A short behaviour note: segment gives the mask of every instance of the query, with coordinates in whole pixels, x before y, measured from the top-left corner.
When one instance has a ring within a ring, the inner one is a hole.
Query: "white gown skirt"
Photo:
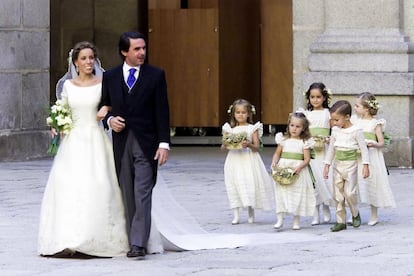
[[[38,252],[42,255],[52,255],[65,249],[96,256],[111,256],[124,255],[128,249],[128,239],[126,234],[124,210],[120,191],[114,167],[111,142],[104,131],[96,125],[96,127],[76,127],[63,139],[53,164],[45,190],[41,208],[39,231]]]

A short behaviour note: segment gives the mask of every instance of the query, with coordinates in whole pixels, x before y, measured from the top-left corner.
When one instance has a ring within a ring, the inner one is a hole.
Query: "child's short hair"
[[[352,107],[350,103],[348,101],[344,100],[340,100],[336,102],[335,102],[330,109],[330,113],[337,113],[341,115],[347,115],[351,116],[352,114]]]

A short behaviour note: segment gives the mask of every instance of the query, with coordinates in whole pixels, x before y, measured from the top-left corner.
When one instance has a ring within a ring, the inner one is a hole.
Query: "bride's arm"
[[[99,121],[103,120],[108,112],[111,111],[112,107],[110,106],[102,106],[97,113],[97,120]]]

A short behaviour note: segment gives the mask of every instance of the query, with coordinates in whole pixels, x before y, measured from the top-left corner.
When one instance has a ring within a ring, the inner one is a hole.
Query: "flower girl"
[[[374,95],[368,92],[365,92],[358,95],[354,107],[357,117],[356,119],[352,118],[355,125],[362,128],[365,140],[369,150],[370,168],[371,174],[369,178],[363,179],[360,175],[358,180],[359,182],[361,194],[361,202],[371,204],[371,217],[367,225],[373,226],[377,224],[378,220],[378,208],[395,207],[395,202],[388,178],[387,170],[384,159],[382,149],[385,145],[385,141],[383,132],[385,128],[386,121],[383,119],[377,119],[376,117],[379,107],[378,103]],[[366,194],[362,192],[366,190]]]
[[[240,208],[248,208],[248,223],[254,223],[254,208],[269,210],[273,207],[273,193],[272,182],[259,153],[261,145],[259,140],[263,134],[263,125],[259,122],[252,124],[252,117],[255,112],[255,108],[246,100],[242,99],[238,99],[229,107],[228,112],[230,115],[230,123],[225,123],[222,127],[223,140],[222,149],[227,149],[228,151],[224,166],[224,179],[230,206],[233,211],[233,217],[232,224],[237,224],[240,222],[239,213]]]
[[[271,165],[275,181],[276,211],[277,209],[277,221],[273,228],[278,229],[283,226],[283,222],[284,214],[288,213],[294,215],[293,230],[300,230],[300,216],[312,216],[314,211],[316,202],[312,177],[308,165],[310,161],[310,153],[314,143],[310,136],[309,127],[309,123],[304,114],[300,112],[296,112],[290,115],[286,134],[277,133],[275,137],[277,145],[276,151],[273,156]],[[289,169],[292,171],[291,176],[298,179],[291,181],[283,182],[276,177],[281,174],[280,171]]]
[[[323,215],[323,220],[326,224],[331,219],[329,205],[335,206],[334,205],[332,198],[333,191],[331,181],[331,179],[327,181],[323,179],[322,173],[324,166],[323,161],[325,157],[327,146],[326,142],[330,134],[330,120],[329,103],[331,94],[323,83],[316,82],[311,84],[305,95],[307,102],[306,110],[304,112],[310,124],[309,129],[312,137],[315,141],[315,145],[312,152],[312,158],[311,165],[316,178],[315,188],[316,198],[316,205],[312,225],[316,225],[320,224],[320,208],[322,205]]]

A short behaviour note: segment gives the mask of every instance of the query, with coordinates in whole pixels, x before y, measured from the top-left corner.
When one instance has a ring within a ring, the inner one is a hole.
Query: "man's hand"
[[[154,160],[158,160],[158,164],[161,166],[166,163],[168,159],[169,151],[168,149],[160,148],[159,147],[155,155]]]
[[[121,132],[125,127],[125,122],[124,118],[123,118],[119,116],[115,116],[117,117],[113,117],[109,120],[109,124],[113,131],[117,132]]]

